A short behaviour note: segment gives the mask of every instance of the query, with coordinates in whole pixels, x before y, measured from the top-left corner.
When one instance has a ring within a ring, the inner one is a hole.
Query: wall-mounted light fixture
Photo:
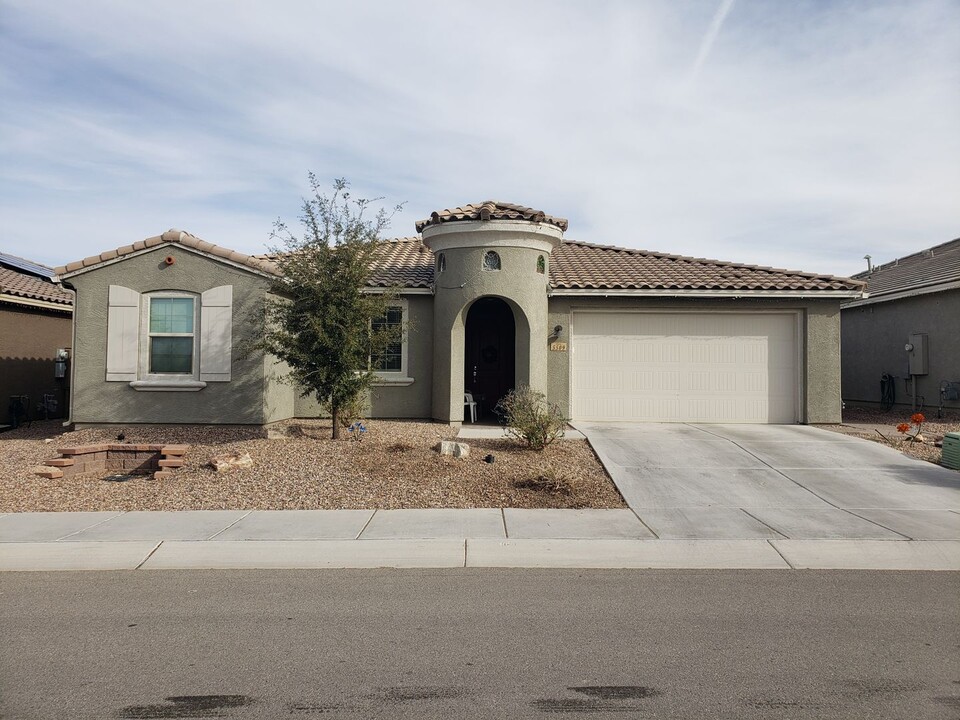
[[[558,324],[553,329],[552,333],[547,337],[550,342],[554,341],[559,337],[563,330],[563,326]]]

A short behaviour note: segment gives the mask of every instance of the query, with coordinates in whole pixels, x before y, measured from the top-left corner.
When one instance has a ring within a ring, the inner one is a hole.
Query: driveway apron
[[[631,509],[660,538],[747,539],[828,539],[927,540],[960,539],[960,473],[914,459],[879,444],[807,426],[767,425],[716,425],[613,423],[579,423],[576,428],[584,433]]]

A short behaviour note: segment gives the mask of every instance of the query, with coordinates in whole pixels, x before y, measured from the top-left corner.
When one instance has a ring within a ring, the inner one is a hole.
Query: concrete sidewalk
[[[960,540],[913,540],[894,534],[889,539],[817,537],[807,526],[793,539],[780,532],[729,538],[659,538],[642,518],[630,510],[435,509],[429,510],[210,511],[99,513],[15,513],[0,516],[0,570],[63,570],[432,567],[628,568],[960,570]]]

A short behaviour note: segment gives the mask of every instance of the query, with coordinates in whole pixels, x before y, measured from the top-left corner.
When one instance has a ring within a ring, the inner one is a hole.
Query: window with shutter
[[[185,292],[163,291],[141,294],[121,286],[110,286],[107,337],[107,381],[124,381],[137,390],[172,391],[182,390],[195,391],[204,388],[208,382],[227,382],[231,380],[232,349],[232,286],[220,286],[197,295]]]

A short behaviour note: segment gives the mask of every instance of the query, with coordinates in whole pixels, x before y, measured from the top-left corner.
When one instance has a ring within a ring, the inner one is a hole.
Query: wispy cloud
[[[733,7],[735,0],[721,0],[702,39],[694,62],[681,88],[681,94],[688,91],[695,83],[709,55],[726,19]]]

